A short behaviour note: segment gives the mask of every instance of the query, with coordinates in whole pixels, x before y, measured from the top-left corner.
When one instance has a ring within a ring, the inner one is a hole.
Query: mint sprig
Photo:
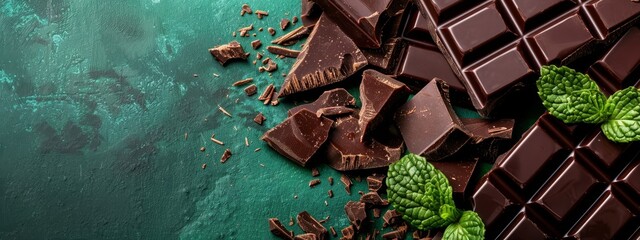
[[[588,123],[595,124],[602,123],[601,128],[609,140],[623,143],[640,140],[640,90],[632,87],[619,91],[607,98],[594,81],[588,76],[565,66],[559,67],[551,65],[542,67],[540,77],[536,83],[538,90],[538,94],[550,114],[567,123]]]
[[[483,239],[485,230],[483,222],[476,213],[469,211],[462,211],[456,208],[452,195],[452,188],[444,174],[438,170],[423,157],[410,153],[389,166],[388,175],[386,182],[388,198],[395,209],[402,214],[402,218],[413,226],[420,230],[426,230],[447,227],[443,236],[445,240],[466,239],[472,240]]]

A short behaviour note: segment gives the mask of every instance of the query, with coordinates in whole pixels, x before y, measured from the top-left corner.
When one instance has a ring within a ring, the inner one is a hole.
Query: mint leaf
[[[480,240],[484,239],[485,229],[484,224],[478,214],[474,212],[470,211],[464,211],[461,216],[459,222],[449,225],[445,230],[443,236],[443,240]]]
[[[608,116],[604,110],[606,98],[596,83],[586,75],[565,66],[559,67],[552,65],[550,66],[543,66],[541,69],[541,76],[536,83],[538,90],[538,94],[542,100],[544,106],[548,109],[549,113],[567,123],[585,122],[586,123],[599,123],[605,121]]]
[[[608,139],[615,142],[621,142],[623,143],[640,140],[640,90],[634,87],[630,87],[616,92],[608,99],[605,106],[605,110],[610,117],[601,127]]]
[[[407,154],[398,161],[389,166],[388,176],[386,181],[387,185],[387,192],[389,200],[396,210],[402,214],[403,219],[420,230],[426,230],[434,228],[441,228],[446,226],[457,220],[448,207],[444,207],[440,213],[442,205],[455,206],[452,195],[452,189],[446,177],[440,171],[436,169],[422,157],[414,154]],[[446,218],[441,217],[443,214]]]

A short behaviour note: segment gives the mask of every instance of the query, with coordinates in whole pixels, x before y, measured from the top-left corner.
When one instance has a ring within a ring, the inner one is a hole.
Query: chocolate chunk
[[[334,237],[337,236],[337,233],[334,227],[332,226],[330,226],[330,231],[333,237],[334,235]]]
[[[244,51],[241,45],[236,41],[232,41],[232,42],[209,49],[209,51],[223,67],[227,62],[235,60],[246,60],[247,56]]]
[[[257,92],[257,88],[255,84],[253,84],[249,86],[244,89],[245,92],[247,96],[251,96],[253,95]]]
[[[221,163],[225,163],[232,155],[231,151],[229,150],[231,149],[227,149],[223,152],[223,156],[222,154],[220,161]]]
[[[267,72],[272,72],[278,69],[277,63],[270,59],[271,58],[267,58],[262,62],[268,66],[264,67],[264,66],[259,67],[259,71],[262,72],[266,71]]]
[[[395,65],[402,50],[403,50],[405,43],[399,38],[393,38],[386,41],[380,48],[374,49],[363,49],[363,53],[367,59],[369,65],[378,69],[391,73],[391,71]]]
[[[333,181],[334,181],[333,177],[328,177],[329,186],[330,184],[332,186],[333,185]]]
[[[280,23],[281,30],[285,30],[289,25],[290,24],[290,20],[285,18],[281,20]]]
[[[382,238],[385,239],[405,239],[406,234],[408,227],[406,226],[399,226],[397,230],[391,231],[382,235]]]
[[[453,190],[453,195],[455,202],[459,205],[463,205],[469,194],[473,190],[473,186],[469,186],[469,182],[475,171],[478,161],[471,158],[454,159],[448,158],[446,160],[440,161],[432,161],[430,162],[434,167],[442,172],[447,178]]]
[[[286,34],[282,36],[277,38],[270,43],[274,44],[288,46],[294,44],[299,40],[306,38],[311,32],[312,28],[308,27],[302,26],[294,30],[289,32]]]
[[[455,113],[449,101],[448,90],[448,85],[443,81],[439,79],[435,79],[428,84],[409,101],[401,107],[396,115],[396,122],[409,151],[426,157],[431,161],[439,160],[456,152],[468,142],[470,138],[462,127],[462,123]]]
[[[373,208],[372,211],[373,215],[375,218],[379,218],[381,216],[380,213],[381,215],[381,210],[378,208]]]
[[[360,98],[362,105],[359,115],[358,123],[362,132],[360,135],[360,141],[362,142],[370,136],[370,132],[378,130],[377,128],[388,120],[392,114],[407,100],[410,90],[406,85],[388,76],[374,70],[369,69],[364,71],[362,81],[360,85]]]
[[[242,7],[241,12],[241,16],[244,16],[245,13],[252,14],[252,10],[248,4],[243,4]]]
[[[349,201],[344,207],[347,217],[351,223],[355,226],[356,230],[360,229],[362,223],[366,220],[367,216],[365,206],[365,204],[361,202]]]
[[[294,240],[316,240],[319,238],[315,235],[317,234],[310,233],[306,233],[304,234],[296,235],[294,238]]]
[[[275,35],[276,32],[275,29],[274,29],[270,27],[267,29],[269,33],[271,36]]]
[[[320,87],[341,81],[366,66],[367,60],[359,49],[350,38],[345,35],[331,20],[323,16],[315,26],[301,52],[296,62],[292,67],[283,84],[280,92],[277,96],[284,97],[296,93]]]
[[[336,22],[341,29],[350,36],[359,47],[366,48],[379,48],[381,45],[381,32],[387,21],[399,11],[403,10],[407,6],[408,0],[383,0],[373,1],[351,0],[313,0],[324,10],[324,14]]]
[[[307,110],[303,110],[286,119],[280,124],[266,132],[261,139],[266,142],[274,149],[282,155],[304,167],[311,158],[327,139],[333,121],[324,117],[318,117],[313,113]]]
[[[254,49],[258,49],[262,44],[260,40],[258,39],[259,40],[255,40],[251,42],[252,48]]]
[[[284,48],[277,46],[268,46],[267,49],[269,52],[275,54],[280,55],[291,58],[296,58],[299,56],[300,52],[300,51]]]
[[[249,26],[240,28],[238,31],[239,32],[241,37],[248,37],[249,35],[249,33],[248,32],[254,29],[253,26],[253,24],[252,24]]]
[[[365,203],[371,206],[386,206],[390,203],[386,200],[381,198],[379,194],[376,192],[369,192],[361,196],[360,201],[360,202]]]
[[[282,239],[286,239],[290,240],[293,239],[293,232],[286,229],[277,218],[269,218],[268,220],[271,233],[276,236]]]
[[[325,150],[324,155],[327,164],[336,170],[343,171],[378,168],[387,166],[393,162],[397,161],[402,155],[404,147],[403,143],[399,137],[392,134],[386,135],[386,142],[381,142],[372,138],[364,142],[360,142],[360,136],[362,132],[359,127],[357,118],[350,116],[344,118],[340,118],[336,120]]]
[[[269,96],[273,93],[274,89],[274,85],[273,84],[269,84],[264,90],[260,96],[258,98],[259,101],[264,101],[269,99],[269,101],[271,97]],[[289,116],[291,116],[290,114]]]
[[[302,21],[304,26],[309,27],[314,26],[318,21],[322,13],[322,10],[319,5],[318,5],[314,2],[310,0],[301,0],[302,4],[301,5],[301,15],[300,17]]]
[[[366,180],[368,184],[368,187],[369,191],[373,192],[377,192],[381,189],[384,184],[384,181],[385,175],[381,174],[374,174],[372,175],[367,177]]]
[[[328,233],[327,229],[322,226],[320,222],[319,222],[314,218],[307,212],[303,211],[304,212],[300,212],[297,216],[297,220],[298,224],[303,231],[307,233],[311,233],[315,234],[318,238],[318,240],[323,240],[328,238]]]
[[[402,220],[401,217],[400,213],[398,213],[395,209],[393,210],[387,210],[383,216],[383,220],[386,225],[389,226],[393,226],[397,224]]]
[[[262,113],[258,113],[254,119],[253,119],[255,123],[259,124],[257,125],[262,125],[266,119]]]
[[[323,108],[330,107],[340,106],[351,107],[355,107],[356,102],[354,97],[350,94],[343,88],[339,88],[327,91],[326,91],[313,102],[312,103],[300,105],[290,109],[288,112],[289,117],[294,114],[303,109],[306,109],[312,112],[317,112]]]
[[[315,168],[312,168],[311,172],[313,177],[316,177],[320,175],[320,173],[318,169],[314,167]]]
[[[255,12],[257,16],[258,19],[262,19],[264,15],[265,16],[268,16],[268,12],[261,10],[256,10]]]
[[[293,16],[291,20],[292,23],[295,24],[298,22],[298,17],[297,16]]]
[[[349,194],[351,194],[351,190],[352,182],[349,177],[344,174],[341,174],[341,179],[340,177],[341,182],[345,185],[345,191]]]
[[[311,187],[312,188],[321,183],[320,179],[314,179],[309,182],[309,187]]]
[[[349,115],[354,113],[356,111],[352,108],[350,108],[342,106],[335,106],[333,107],[328,107],[320,108],[316,113],[317,116],[324,116],[330,118],[334,118],[340,116]]]
[[[341,232],[343,236],[341,239],[342,240],[352,240],[354,239],[355,231],[352,225],[349,225],[349,226],[342,229]]]
[[[328,194],[329,198],[332,198],[333,196],[333,191],[332,190],[328,190]]]

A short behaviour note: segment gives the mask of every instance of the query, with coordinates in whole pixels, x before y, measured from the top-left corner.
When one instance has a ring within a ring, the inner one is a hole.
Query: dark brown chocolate
[[[289,46],[294,44],[298,41],[307,37],[311,32],[312,28],[303,26],[300,27],[282,36],[277,38],[270,43],[280,45],[286,46]]]
[[[340,177],[341,182],[345,185],[345,191],[349,194],[351,194],[351,190],[352,182],[350,178],[346,175],[345,174],[341,174],[341,179]]]
[[[228,44],[221,45],[210,49],[209,50],[212,56],[214,56],[217,61],[223,66],[228,62],[235,60],[246,60],[248,56],[246,55],[242,46],[237,41],[233,41]]]
[[[448,85],[443,81],[439,79],[435,79],[428,84],[410,100],[398,110],[396,117],[396,122],[409,151],[410,152],[427,157],[429,161],[436,161],[448,156],[456,152],[468,142],[470,138],[462,127],[462,123],[455,113],[449,101],[448,90]]]
[[[237,81],[232,84],[232,86],[241,86],[249,83],[253,81],[253,78],[245,78],[247,79],[239,80]]]
[[[251,96],[255,94],[256,94],[257,90],[257,88],[255,84],[251,84],[253,85],[248,86],[244,89],[244,93],[245,92],[247,96]]]
[[[263,60],[263,64],[266,64],[266,66],[263,66],[259,67],[259,71],[262,72],[266,71],[267,72],[272,72],[277,70],[278,68],[277,63],[271,59],[269,58],[265,58],[267,59]]]
[[[321,95],[314,102],[297,106],[293,108],[291,108],[288,112],[289,117],[294,114],[303,109],[306,109],[312,112],[317,112],[323,108],[339,106],[350,107],[355,107],[356,102],[354,97],[343,88],[337,88],[325,92]]]
[[[475,119],[468,118],[464,119],[461,119],[465,129],[472,139],[472,142],[476,144],[483,142],[485,140],[495,138],[507,139],[511,139],[514,125],[516,120],[512,119],[499,119],[495,120],[479,119]]]
[[[332,130],[327,145],[325,149],[324,158],[327,164],[333,168],[340,171],[345,171],[377,168],[384,167],[398,160],[402,155],[404,149],[404,145],[400,138],[392,135],[387,135],[387,142],[384,143],[374,139],[370,139],[364,142],[360,142],[360,136],[362,132],[359,128],[358,119],[351,116],[343,118],[337,119]]]
[[[297,215],[297,220],[298,224],[303,231],[307,233],[311,233],[315,234],[318,238],[318,240],[323,240],[328,238],[328,233],[327,229],[323,227],[321,223],[311,216],[308,212],[305,211],[301,212]]]
[[[254,49],[258,49],[262,44],[260,40],[258,39],[259,40],[255,40],[251,42],[252,48]]]
[[[324,117],[318,117],[313,113],[307,110],[302,110],[291,116],[275,127],[266,132],[262,137],[262,140],[268,143],[271,147],[282,155],[304,167],[310,159],[323,144],[327,140],[333,121]]]
[[[290,20],[286,18],[283,18],[280,22],[280,26],[281,30],[286,30],[288,27],[290,23]]]
[[[361,143],[370,136],[372,131],[380,130],[377,128],[386,123],[392,118],[394,112],[407,100],[410,90],[406,85],[390,77],[372,69],[368,69],[363,72],[362,81],[360,85],[360,98],[362,105],[359,115],[358,123],[362,132],[360,136]]]
[[[310,0],[301,0],[302,4],[301,5],[301,13],[300,17],[302,21],[304,26],[309,27],[311,27],[315,25],[319,19],[322,14],[322,10],[319,5],[318,5],[314,2]]]
[[[394,209],[392,210],[387,210],[383,216],[383,220],[385,225],[388,226],[393,226],[401,222],[402,220],[401,214]]]
[[[300,52],[300,51],[290,49],[277,46],[268,46],[267,49],[269,52],[278,55],[280,55],[291,58],[296,58],[299,56]]]
[[[225,163],[232,155],[231,151],[229,150],[231,149],[225,149],[225,151],[224,151],[222,156],[221,157],[220,161],[221,163]]]
[[[357,230],[359,230],[363,222],[366,220],[367,216],[365,206],[365,204],[361,202],[349,201],[344,207],[347,217],[352,224],[356,229]]]
[[[346,78],[367,65],[367,60],[360,50],[346,34],[339,29],[333,22],[323,15],[311,33],[296,62],[292,67],[283,84],[278,96],[283,97],[296,93],[342,81]]]
[[[381,174],[374,174],[372,175],[367,177],[366,180],[368,184],[368,187],[369,191],[373,192],[377,192],[383,188],[385,175]]]
[[[383,239],[405,239],[405,238],[408,228],[406,225],[402,225],[404,226],[400,226],[395,230],[391,231],[384,234],[382,236]]]
[[[281,223],[277,218],[270,218],[268,219],[269,225],[269,227],[272,234],[282,239],[288,240],[292,240],[293,238],[293,232],[286,229],[287,228],[283,225]]]
[[[365,203],[369,206],[387,206],[389,203],[386,199],[382,199],[380,195],[376,192],[369,192],[361,196],[360,201],[360,202]]]
[[[257,117],[254,117],[253,121],[259,125],[262,125],[266,119],[262,113],[259,113],[255,116]]]
[[[324,116],[332,119],[338,117],[348,115],[355,113],[355,110],[352,108],[341,106],[334,106],[332,107],[328,107],[320,108],[316,113],[317,116]]]
[[[313,188],[314,187],[317,185],[319,185],[321,183],[320,179],[312,179],[311,181],[310,179],[309,186],[309,187]]]
[[[353,240],[355,235],[355,231],[352,225],[349,225],[341,230],[341,232],[343,236],[341,239],[342,240]]]
[[[430,162],[434,167],[442,172],[447,178],[452,187],[454,199],[458,206],[463,206],[467,198],[473,189],[473,186],[469,186],[470,181],[476,169],[479,160],[471,158],[457,159],[453,159],[449,158],[442,161],[432,161]]]

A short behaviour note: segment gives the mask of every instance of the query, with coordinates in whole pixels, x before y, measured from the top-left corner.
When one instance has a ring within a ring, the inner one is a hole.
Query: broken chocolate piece
[[[300,27],[282,36],[277,38],[270,43],[274,44],[287,46],[291,45],[299,40],[308,37],[311,32],[311,28],[303,26]]]
[[[314,179],[309,182],[309,187],[311,187],[312,188],[321,183],[320,179]]]
[[[386,41],[380,48],[376,49],[367,49],[363,50],[363,52],[368,61],[369,65],[386,72],[390,74],[393,68],[398,61],[402,51],[405,45],[403,41],[399,38],[393,38]]]
[[[317,112],[322,108],[338,106],[355,107],[356,102],[354,97],[350,94],[343,88],[331,89],[333,90],[326,91],[321,95],[314,102],[297,106],[293,108],[291,108],[288,112],[289,117],[294,114],[303,109],[306,109],[312,112]]]
[[[342,240],[352,240],[354,239],[355,231],[352,225],[350,225],[341,230],[341,232],[343,236],[341,239]]]
[[[322,13],[322,10],[319,5],[318,5],[314,2],[310,0],[302,0],[301,9],[301,13],[300,17],[302,21],[304,26],[308,27],[313,26],[316,24],[320,17]]]
[[[318,169],[314,167],[313,169],[312,167],[311,173],[313,177],[316,177],[320,175],[320,173]]]
[[[267,86],[262,93],[258,98],[259,101],[264,101],[268,99],[270,99],[270,95],[274,90],[274,86],[275,85],[271,84]],[[291,116],[290,114],[289,116]]]
[[[328,138],[330,128],[331,128],[333,121],[324,117],[318,117],[313,113],[307,110],[303,110],[286,119],[280,124],[266,132],[261,139],[268,143],[274,149],[282,155],[304,167],[311,158]]]
[[[253,49],[255,49],[259,48],[262,44],[260,40],[258,39],[251,42],[251,44]]]
[[[374,70],[368,69],[363,72],[362,81],[360,85],[360,97],[362,104],[359,115],[358,123],[362,132],[360,135],[360,141],[362,142],[370,136],[370,132],[377,130],[378,127],[386,122],[388,117],[400,107],[407,100],[410,90],[405,84],[379,72]]]
[[[352,108],[350,108],[342,106],[336,106],[332,107],[326,107],[319,109],[316,113],[317,116],[324,116],[329,118],[333,118],[337,116],[341,116],[351,114],[352,114],[356,111]]]
[[[241,45],[236,41],[232,41],[232,42],[209,49],[209,51],[216,59],[223,67],[227,62],[235,60],[246,60],[247,57]]]
[[[390,203],[386,200],[381,198],[379,194],[376,192],[369,192],[361,196],[360,201],[360,202],[365,203],[371,206],[386,206]]]
[[[243,4],[242,7],[241,12],[241,16],[244,16],[245,13],[252,14],[252,10],[248,4]]]
[[[296,62],[292,67],[283,84],[280,92],[278,96],[283,97],[296,93],[342,81],[367,65],[367,60],[360,50],[347,35],[343,32],[328,18],[323,16],[315,26],[301,52]]]
[[[268,220],[271,233],[280,238],[289,240],[293,239],[293,232],[286,229],[277,218],[269,218]]]
[[[337,233],[334,227],[332,226],[330,226],[330,231],[333,237],[334,235],[334,237],[337,236]]]
[[[315,234],[318,238],[319,240],[323,240],[328,238],[328,233],[327,229],[322,226],[320,222],[319,222],[314,218],[307,212],[303,211],[304,212],[300,212],[297,216],[297,220],[298,224],[303,231],[307,233],[311,233]]]
[[[220,161],[221,163],[225,163],[232,155],[231,151],[229,150],[231,149],[227,149],[223,152],[223,156],[222,154]]]
[[[270,72],[272,72],[278,69],[277,63],[270,59],[271,58],[267,58],[262,62],[268,66],[264,67],[264,66],[259,67],[259,71],[261,72],[265,71]]]
[[[387,166],[392,163],[398,160],[402,155],[404,148],[401,138],[392,134],[385,135],[387,142],[383,143],[372,138],[364,142],[360,142],[361,131],[358,124],[358,119],[351,116],[337,119],[332,130],[324,154],[327,164],[336,170],[343,171],[378,168]]]
[[[252,30],[253,30],[253,24],[252,24],[249,26],[240,28],[238,31],[239,32],[241,37],[247,37],[249,36],[248,32]]]
[[[361,202],[349,201],[344,207],[347,217],[351,223],[355,226],[356,230],[360,229],[362,223],[366,220],[367,216],[365,206],[365,204]]]
[[[461,119],[463,126],[466,131],[471,137],[474,144],[478,144],[487,139],[496,138],[511,139],[514,125],[516,120],[512,119],[500,119],[496,120],[478,119]]]
[[[233,83],[232,86],[241,86],[249,83],[253,81],[253,78],[249,78],[241,80],[240,80]]]
[[[333,191],[332,190],[328,190],[328,194],[329,198],[332,198],[333,196]]]
[[[264,15],[265,16],[268,16],[268,12],[261,10],[256,10],[255,12],[257,16],[258,19],[262,19]]]
[[[258,113],[254,119],[253,119],[255,123],[259,124],[257,125],[262,125],[266,119],[262,113]]]
[[[334,181],[333,177],[328,177],[329,186],[330,184],[332,187],[333,183],[333,179]]]
[[[368,184],[368,187],[369,191],[373,192],[377,192],[381,189],[384,184],[383,180],[384,182],[385,175],[381,174],[375,174],[375,173],[372,175],[367,177],[366,180]]]
[[[373,208],[372,211],[373,215],[375,218],[379,218],[381,215],[380,216],[381,212],[381,209],[377,208]]]
[[[443,80],[435,79],[429,83],[409,101],[400,108],[396,115],[396,122],[409,151],[410,152],[424,156],[430,161],[436,161],[448,156],[456,152],[468,142],[470,138],[463,128],[460,120],[454,111],[449,101],[448,86]]]
[[[291,58],[296,58],[299,56],[300,52],[300,51],[289,49],[277,46],[268,46],[267,49],[269,52],[275,54],[280,55]]]
[[[382,235],[382,238],[387,239],[405,239],[406,234],[408,227],[405,225],[401,226],[399,226],[396,230],[388,232]]]
[[[285,18],[281,20],[280,23],[281,30],[286,30],[286,29],[289,25],[290,24],[290,20]]]
[[[267,29],[269,33],[271,36],[275,35],[276,32],[275,29],[274,29],[270,27]]]
[[[341,174],[341,179],[340,177],[341,182],[345,185],[345,191],[349,194],[351,194],[351,190],[352,182],[349,177],[344,174]]]
[[[296,235],[294,238],[294,240],[316,240],[318,239],[316,235],[317,234],[310,233],[306,233],[304,234]]]
[[[399,212],[398,213],[395,209],[393,210],[387,210],[383,216],[383,220],[386,225],[389,226],[393,226],[400,222],[401,220],[401,216]]]
[[[439,170],[447,177],[449,182],[452,187],[454,200],[458,205],[463,204],[468,192],[472,190],[473,186],[468,186],[470,180],[477,166],[478,160],[470,159],[452,159],[448,158],[444,161],[432,161],[430,162],[435,168]]]
[[[245,92],[247,96],[251,96],[253,95],[257,92],[257,88],[255,84],[253,84],[249,86],[244,89]]]
[[[291,20],[292,24],[294,24],[295,25],[298,21],[298,17],[297,16],[293,16]]]

